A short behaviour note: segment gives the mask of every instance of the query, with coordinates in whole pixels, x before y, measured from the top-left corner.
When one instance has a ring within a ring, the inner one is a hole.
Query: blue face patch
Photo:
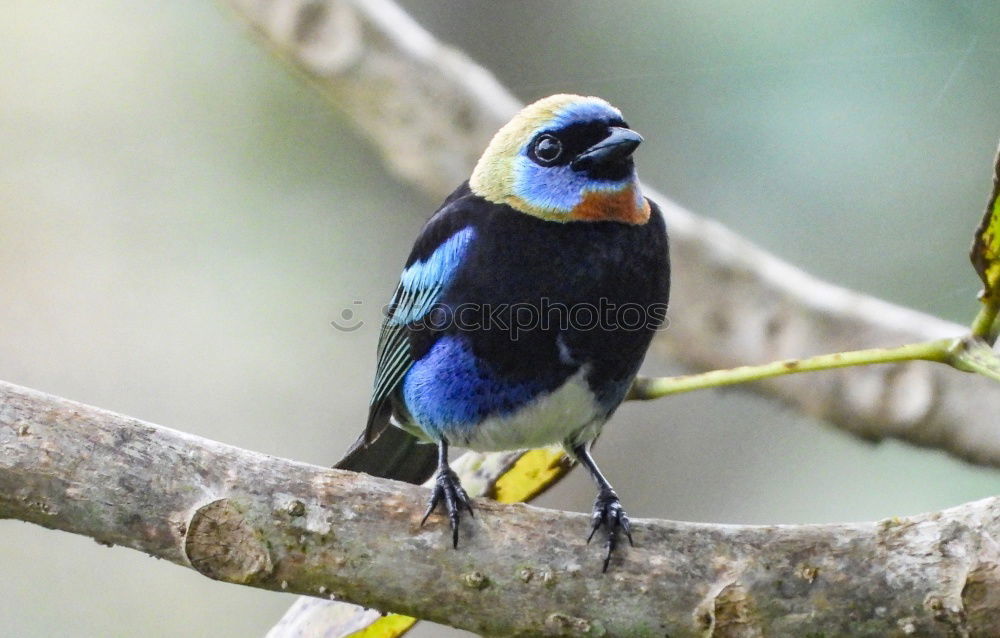
[[[514,191],[515,195],[534,207],[547,210],[557,214],[570,214],[589,192],[618,192],[634,182],[634,174],[620,181],[595,180],[584,173],[575,171],[567,165],[544,167],[532,161],[525,150],[514,159]]]
[[[459,335],[442,336],[424,357],[414,363],[403,379],[403,397],[407,408],[416,424],[432,438],[437,439],[445,431],[459,431],[476,425],[488,417],[507,415],[524,406],[543,390],[539,385],[526,382],[510,382],[500,378],[476,358],[466,337]]]

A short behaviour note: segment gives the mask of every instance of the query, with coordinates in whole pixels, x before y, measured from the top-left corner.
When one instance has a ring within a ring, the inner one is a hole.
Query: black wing
[[[393,402],[405,375],[414,362],[413,336],[416,330],[420,331],[422,351],[429,347],[427,329],[422,323],[441,298],[463,263],[463,257],[475,240],[475,231],[471,222],[475,217],[464,203],[469,190],[464,184],[448,199],[423,228],[405,265],[382,326],[378,343],[376,373],[365,432],[336,466],[404,480],[421,481],[434,470],[434,449],[429,446],[418,446],[413,436],[395,427],[388,427],[393,410]],[[427,454],[416,453],[421,447],[426,447]]]

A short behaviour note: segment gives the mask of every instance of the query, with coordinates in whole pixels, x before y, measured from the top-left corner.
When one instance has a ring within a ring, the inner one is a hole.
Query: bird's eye
[[[559,158],[562,152],[562,144],[554,135],[544,134],[535,139],[533,150],[535,155],[541,162],[548,163],[553,162]]]

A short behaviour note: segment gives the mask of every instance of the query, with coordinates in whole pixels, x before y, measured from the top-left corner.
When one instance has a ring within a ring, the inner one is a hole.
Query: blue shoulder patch
[[[412,301],[408,304],[398,303],[390,321],[399,324],[409,323],[420,319],[436,301],[439,294],[427,294],[431,291],[439,292],[453,277],[475,233],[474,229],[470,227],[457,232],[444,242],[426,259],[415,262],[403,271],[400,282],[401,296]]]

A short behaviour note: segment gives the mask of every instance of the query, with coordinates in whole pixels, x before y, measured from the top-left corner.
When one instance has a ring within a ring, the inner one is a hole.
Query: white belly
[[[581,370],[556,390],[540,397],[527,406],[506,416],[489,418],[475,427],[446,431],[445,435],[450,443],[481,452],[537,448],[568,442],[574,444],[591,440],[597,436],[605,419],[605,412],[596,402],[585,381],[585,370]]]

